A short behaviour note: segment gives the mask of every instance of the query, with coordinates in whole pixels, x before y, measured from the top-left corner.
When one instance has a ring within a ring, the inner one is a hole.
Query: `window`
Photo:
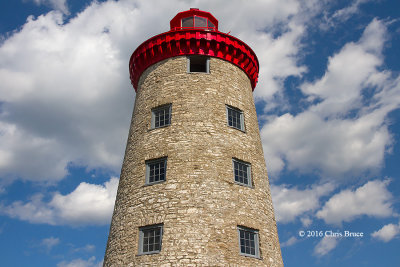
[[[244,119],[243,112],[240,110],[236,108],[230,106],[226,106],[227,108],[227,116],[228,126],[235,128],[239,130],[244,131],[245,127],[244,126]]]
[[[206,28],[207,26],[207,19],[202,17],[199,17],[195,16],[195,27]]]
[[[242,161],[235,159],[233,159],[233,163],[234,177],[236,183],[247,186],[252,186],[251,177],[251,165]]]
[[[258,230],[256,230],[240,226],[238,226],[239,239],[240,253],[241,255],[255,257],[259,258],[259,243]]]
[[[182,27],[187,28],[195,26],[193,24],[193,17],[186,17],[188,18],[183,18],[181,24],[182,22]]]
[[[197,72],[204,73],[209,73],[209,57],[205,56],[201,56],[195,55],[197,56],[189,56],[188,59],[188,72],[191,73],[199,73]]]
[[[146,162],[146,184],[153,184],[163,182],[166,180],[166,176],[167,158],[161,158],[159,159],[151,160]]]
[[[203,30],[215,30],[216,27],[215,26],[209,19],[205,17],[196,16],[192,16],[190,17],[182,18],[181,21],[181,29],[194,28],[199,28]]]
[[[167,126],[171,124],[171,104],[167,104],[169,105],[165,105],[152,109],[152,113],[151,126],[152,129],[157,128],[163,127]]]
[[[147,226],[139,228],[139,254],[149,254],[158,253],[161,251],[162,239],[163,230],[163,226],[164,225],[160,224],[159,225],[155,225]]]

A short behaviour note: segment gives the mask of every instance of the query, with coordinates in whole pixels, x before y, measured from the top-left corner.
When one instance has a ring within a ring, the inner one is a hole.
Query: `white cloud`
[[[268,170],[274,176],[280,172],[285,166],[290,170],[299,170],[303,172],[311,172],[315,170],[329,177],[350,173],[358,173],[367,170],[374,170],[380,167],[383,161],[386,147],[392,141],[386,125],[382,125],[383,119],[378,112],[366,115],[356,119],[335,119],[327,120],[320,117],[317,113],[307,111],[295,116],[288,114],[273,118],[261,129],[261,133]]]
[[[68,262],[66,261],[61,262],[57,264],[57,267],[100,267],[103,265],[103,261],[96,261],[96,258],[93,256],[86,260],[79,258]]]
[[[300,219],[300,220],[303,226],[306,227],[310,226],[312,224],[312,220],[308,217],[303,217],[301,218]]]
[[[338,245],[339,239],[335,237],[332,237],[324,236],[321,240],[315,247],[314,250],[314,254],[318,256],[323,256],[327,254],[331,251]]]
[[[59,244],[60,240],[59,238],[51,237],[47,238],[46,238],[41,241],[41,244],[44,248],[45,246],[46,251],[48,252],[55,246]]]
[[[290,238],[286,241],[281,243],[281,247],[283,248],[284,247],[288,247],[293,245],[298,242],[298,239],[296,237],[292,237]]]
[[[64,13],[65,14],[69,14],[69,12],[67,4],[67,0],[30,0],[32,1],[37,5],[47,5],[56,10],[58,10]],[[29,0],[25,0],[23,1],[27,1]]]
[[[388,242],[392,240],[394,238],[400,235],[400,223],[398,224],[388,224],[384,226],[380,229],[372,233],[371,236],[384,242]]]
[[[89,184],[84,182],[80,183],[78,187],[72,192],[64,196],[58,192],[54,193],[52,199],[48,202],[43,202],[43,195],[38,194],[32,197],[30,201],[26,203],[19,201],[14,202],[8,206],[0,206],[0,212],[8,216],[33,223],[40,223],[54,225],[104,225],[110,222],[115,201],[118,184],[118,179],[114,177],[102,185]]]
[[[320,207],[320,197],[324,196],[331,192],[335,187],[331,184],[326,184],[315,186],[309,189],[300,190],[295,187],[290,188],[285,185],[271,185],[271,190],[274,206],[276,220],[281,223],[286,223],[294,221],[297,217],[307,212],[314,211]]]
[[[128,51],[121,51],[121,46],[138,39],[134,33],[135,27],[127,27],[134,24],[133,7],[125,8],[126,4],[111,2],[102,4],[93,4],[67,24],[63,24],[62,16],[54,11],[35,19],[30,17],[21,30],[3,42],[0,48],[0,99],[3,103],[2,108],[3,112],[0,116],[0,176],[4,179],[12,180],[18,178],[46,181],[55,181],[63,178],[67,173],[67,164],[85,165],[91,168],[99,167],[112,169],[118,172],[121,164],[134,99],[127,73]],[[128,46],[131,53],[139,41]],[[126,40],[119,42],[123,34],[126,34]]]
[[[91,244],[88,244],[83,247],[74,248],[73,251],[76,252],[93,252],[95,250],[95,246]]]
[[[343,222],[349,222],[359,217],[364,215],[376,217],[387,217],[393,215],[392,202],[392,194],[387,189],[389,182],[389,180],[382,181],[377,180],[373,181],[370,181],[362,186],[353,191],[348,189],[341,191],[330,198],[325,204],[322,209],[315,213],[317,217],[324,220],[328,224],[332,224],[339,225]]]
[[[319,98],[323,100],[321,103],[312,106],[310,110],[319,114],[323,117],[328,117],[347,114],[350,110],[361,106],[362,94],[362,89],[368,86],[368,80],[371,75],[379,73],[377,69],[383,62],[381,52],[385,39],[386,34],[386,29],[383,23],[375,19],[366,27],[361,38],[357,43],[351,42],[345,45],[339,53],[329,58],[328,67],[323,77],[313,83],[306,83],[301,86],[301,90],[312,98]]]
[[[388,113],[399,107],[400,103],[400,76],[381,69],[383,61],[382,50],[387,34],[385,25],[381,21],[374,19],[366,28],[359,41],[346,44],[340,51],[329,59],[328,66],[323,77],[311,83],[307,82],[301,86],[301,90],[308,98],[309,108],[301,113],[294,115],[287,113],[280,116],[274,116],[266,117],[267,121],[261,129],[261,133],[266,159],[270,173],[274,176],[285,168],[307,172],[317,172],[325,176],[337,178],[349,176],[369,171],[376,171],[381,167],[384,159],[385,152],[390,151],[393,141],[388,129],[388,123],[385,119]],[[368,97],[363,92],[368,89],[372,91],[372,96]]]
[[[334,19],[338,19],[342,21],[344,21],[348,19],[354,14],[359,12],[359,7],[363,4],[368,2],[372,0],[354,0],[352,4],[341,9],[336,11],[335,12],[332,17]]]

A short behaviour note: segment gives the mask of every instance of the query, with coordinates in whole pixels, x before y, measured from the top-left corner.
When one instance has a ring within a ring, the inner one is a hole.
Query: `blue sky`
[[[0,0],[0,246],[3,266],[100,266],[102,262],[135,95],[129,81],[128,64],[130,55],[139,44],[150,37],[169,30],[169,21],[176,13],[194,7],[211,12],[218,20],[221,32],[229,32],[249,44],[257,54],[260,64],[260,78],[254,94],[285,266],[397,266],[400,261],[400,222],[399,218],[400,166],[400,2],[393,0],[361,0],[343,1],[309,0],[221,1],[164,1],[148,0],[102,1],[54,0]],[[364,235],[360,237],[345,237],[346,231]]]

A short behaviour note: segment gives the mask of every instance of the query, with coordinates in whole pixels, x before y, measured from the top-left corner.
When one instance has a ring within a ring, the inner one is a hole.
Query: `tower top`
[[[253,91],[258,81],[259,65],[257,57],[251,48],[244,42],[228,34],[218,31],[218,21],[211,13],[194,8],[177,14],[170,22],[170,31],[155,36],[142,43],[133,53],[130,59],[129,67],[131,82],[136,92],[141,74],[150,66],[165,59],[178,56],[191,55],[201,55],[223,59],[235,65],[241,69],[246,73],[250,80]]]
[[[190,10],[184,11],[177,14],[170,22],[171,31],[175,30],[196,29],[205,30],[218,31],[218,21],[210,12],[202,11],[197,8],[191,8]]]

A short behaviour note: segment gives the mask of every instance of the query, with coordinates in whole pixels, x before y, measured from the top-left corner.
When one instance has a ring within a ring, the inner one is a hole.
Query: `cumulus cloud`
[[[385,152],[390,151],[393,141],[388,129],[388,123],[385,119],[388,113],[399,107],[400,103],[400,80],[399,76],[382,69],[383,60],[382,51],[387,33],[384,23],[375,19],[366,27],[359,41],[346,44],[338,53],[330,57],[325,75],[313,82],[306,82],[299,87],[307,98],[310,107],[296,115],[287,113],[280,116],[269,116],[261,131],[265,154],[270,173],[277,176],[284,168],[306,172],[316,172],[329,177],[345,177],[345,174],[354,175],[379,169],[383,163]]]
[[[67,0],[30,0],[32,1],[37,5],[45,5],[49,6],[54,9],[62,12],[65,14],[69,14],[69,12],[67,4]],[[24,0],[27,1],[29,0]]]
[[[69,261],[63,261],[57,264],[57,267],[100,267],[103,265],[103,261],[96,261],[96,258],[93,256],[86,260],[80,258],[67,262]]]
[[[371,236],[375,238],[384,242],[388,242],[395,238],[395,237],[399,236],[400,232],[400,223],[398,224],[388,224],[384,226],[380,229],[372,233]]]
[[[67,195],[63,195],[58,192],[55,193],[49,202],[43,201],[44,196],[39,194],[33,196],[29,202],[24,203],[19,201],[14,202],[7,206],[0,206],[0,213],[15,218],[32,223],[38,223],[54,225],[101,225],[108,224],[110,221],[115,201],[118,184],[118,178],[113,177],[103,185],[89,184],[84,182],[80,183],[76,189]]]
[[[274,176],[286,167],[290,170],[299,170],[303,172],[311,172],[315,170],[329,177],[347,173],[358,173],[367,170],[374,170],[380,167],[383,161],[387,145],[392,141],[386,125],[382,125],[383,121],[379,114],[372,113],[356,119],[336,119],[326,120],[317,113],[307,111],[295,116],[288,113],[271,120],[262,128],[261,132],[268,169]]]
[[[324,236],[321,240],[315,247],[314,250],[314,254],[318,256],[323,256],[327,254],[331,251],[338,245],[339,241],[339,239],[335,237],[332,237]]]
[[[320,197],[324,196],[330,193],[335,187],[331,184],[326,184],[322,185],[314,186],[309,189],[300,190],[296,187],[289,187],[285,185],[271,185],[271,189],[272,197],[274,201],[274,208],[275,212],[276,220],[281,223],[286,223],[294,221],[297,217],[306,213],[307,212],[314,211],[320,207]],[[306,220],[305,223],[311,223]]]
[[[316,214],[318,218],[323,219],[325,223],[339,225],[343,222],[349,222],[359,217],[364,215],[376,217],[386,217],[391,216],[395,213],[392,208],[392,194],[386,189],[390,181],[386,180],[383,181],[375,180],[367,183],[353,191],[348,189],[342,191],[332,196]]]

